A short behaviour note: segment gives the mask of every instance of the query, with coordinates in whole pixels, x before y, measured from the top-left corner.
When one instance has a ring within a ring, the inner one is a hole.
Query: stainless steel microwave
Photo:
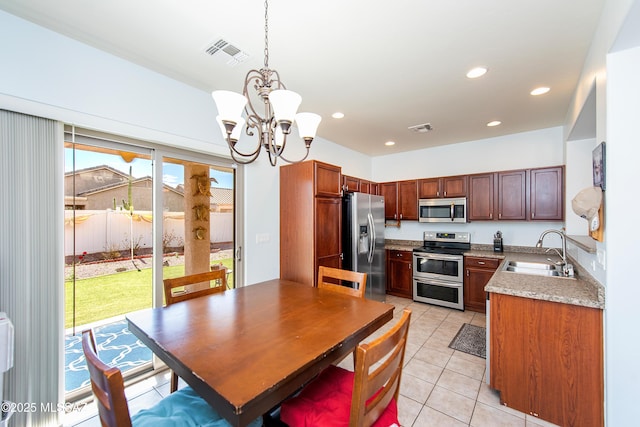
[[[419,221],[422,222],[467,223],[467,198],[441,198],[439,199],[419,199]]]

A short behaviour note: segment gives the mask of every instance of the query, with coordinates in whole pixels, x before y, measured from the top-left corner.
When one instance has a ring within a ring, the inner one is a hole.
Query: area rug
[[[128,330],[126,320],[122,320],[93,328],[100,358],[110,366],[116,366],[123,372],[151,361],[152,352]],[[90,385],[89,375],[81,344],[81,332],[74,335],[65,335],[65,391],[67,392]]]
[[[483,327],[473,325],[465,323],[460,329],[449,345],[450,348],[476,356],[483,358],[486,358],[486,329]]]

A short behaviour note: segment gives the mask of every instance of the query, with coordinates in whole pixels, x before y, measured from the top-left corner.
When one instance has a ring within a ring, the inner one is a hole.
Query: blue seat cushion
[[[163,399],[157,404],[149,409],[144,409],[140,411],[131,418],[133,426],[138,427],[168,427],[172,426],[191,427],[201,426],[202,427],[231,427],[231,424],[222,417],[201,397],[190,387],[184,387]],[[258,418],[249,424],[250,427],[258,427],[262,425],[262,419]]]

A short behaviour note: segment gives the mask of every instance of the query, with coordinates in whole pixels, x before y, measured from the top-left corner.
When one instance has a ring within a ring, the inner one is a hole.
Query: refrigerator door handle
[[[367,215],[369,226],[370,234],[369,232],[370,238],[369,247],[369,251],[367,259],[369,263],[372,263],[374,254],[376,236],[375,232],[373,216],[370,212]]]

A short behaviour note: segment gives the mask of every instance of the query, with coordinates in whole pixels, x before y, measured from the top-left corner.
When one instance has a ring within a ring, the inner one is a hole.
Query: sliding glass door
[[[152,215],[153,197],[152,150],[96,139],[84,139],[84,143],[75,143],[76,135],[71,133],[65,141],[65,383],[65,391],[72,394],[89,386],[88,374],[80,346],[81,330],[93,328],[103,358],[121,369],[125,376],[151,367],[151,352],[128,331],[124,317],[126,313],[152,306],[153,284],[153,262]]]
[[[101,357],[122,370],[126,378],[164,366],[128,331],[124,315],[130,312],[164,304],[162,290],[162,279],[217,269],[225,269],[229,288],[236,287],[240,251],[236,244],[238,232],[236,193],[238,175],[235,166],[227,160],[139,141],[67,127],[65,135],[65,389],[69,401],[90,393],[89,379],[80,344],[80,333],[87,328],[93,327]]]

